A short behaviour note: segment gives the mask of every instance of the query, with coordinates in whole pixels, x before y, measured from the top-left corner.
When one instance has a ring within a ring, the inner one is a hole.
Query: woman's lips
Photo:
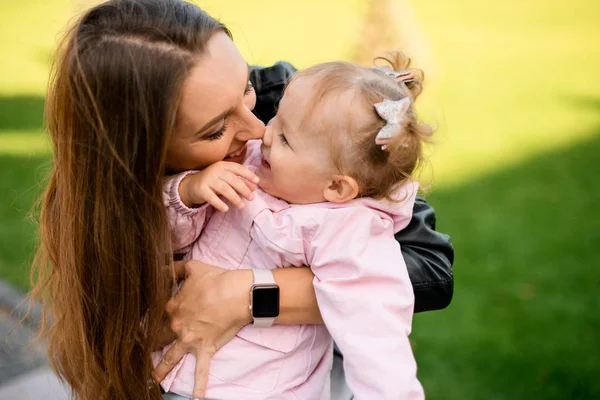
[[[237,154],[234,156],[225,158],[224,161],[239,163],[243,163],[244,160],[246,155],[247,150],[247,146],[244,146],[242,149],[235,152],[232,154]]]
[[[270,164],[264,159],[263,159],[261,164],[264,168],[269,169],[270,169]]]

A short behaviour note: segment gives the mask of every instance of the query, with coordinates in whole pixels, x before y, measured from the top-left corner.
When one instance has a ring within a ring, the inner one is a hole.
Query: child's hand
[[[235,206],[239,208],[243,207],[242,197],[250,201],[253,197],[253,192],[256,188],[259,178],[251,171],[247,168],[239,164],[231,162],[220,161],[195,174],[188,176],[182,180],[178,190],[183,203],[189,207],[197,206],[207,202],[220,211],[225,212],[229,209],[227,205],[219,196],[228,200]]]

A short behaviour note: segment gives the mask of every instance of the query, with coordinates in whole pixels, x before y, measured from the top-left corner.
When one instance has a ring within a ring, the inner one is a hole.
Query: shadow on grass
[[[561,150],[541,155],[529,161],[457,188],[435,191],[429,199],[437,209],[439,230],[451,234],[457,251],[455,271],[456,283],[455,298],[450,308],[444,311],[418,315],[415,319],[413,336],[420,376],[430,400],[491,399],[495,400],[534,399],[552,400],[600,398],[600,253],[597,248],[600,241],[600,186],[596,175],[600,142],[600,126],[589,140]],[[35,200],[41,193],[40,184],[50,163],[48,157],[19,157],[0,154],[0,276],[24,288],[34,245],[35,226],[27,217]],[[4,119],[6,98],[0,101],[1,129],[26,129],[22,126],[39,127],[23,116]],[[31,110],[42,107],[42,100],[33,98]],[[30,104],[25,99],[9,102],[17,110],[16,104]]]
[[[455,299],[448,310],[416,316],[413,335],[421,379],[430,399],[538,399],[551,400],[600,398],[600,254],[600,188],[597,175],[600,150],[600,126],[589,139],[572,147],[541,155],[527,162],[457,188],[435,192],[429,197],[438,214],[438,229],[451,234],[457,252],[455,270]]]
[[[2,193],[0,200],[0,278],[5,279],[23,289],[28,288],[28,273],[33,253],[35,238],[35,218],[31,218],[33,205],[41,195],[47,172],[51,165],[49,156],[19,156],[0,154],[0,186]]]
[[[43,125],[44,97],[40,96],[10,96],[6,97],[0,96],[0,135],[4,131],[27,130],[41,130]]]

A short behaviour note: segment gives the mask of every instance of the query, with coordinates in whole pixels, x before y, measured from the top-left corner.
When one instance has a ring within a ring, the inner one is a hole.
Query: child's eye
[[[289,144],[286,138],[284,133],[283,132],[279,134],[279,137],[282,143],[282,144],[286,145],[290,145]]]
[[[205,137],[205,139],[210,140],[217,140],[221,138],[224,134],[225,130],[227,129],[227,125],[225,121],[223,125],[220,129],[213,133]]]
[[[244,95],[247,95],[254,90],[254,88],[251,82],[252,81],[248,81],[247,86],[245,90]]]

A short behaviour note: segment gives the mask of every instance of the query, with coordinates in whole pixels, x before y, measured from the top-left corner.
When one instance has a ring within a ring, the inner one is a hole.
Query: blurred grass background
[[[456,248],[455,297],[449,309],[416,316],[412,336],[422,381],[429,399],[600,399],[600,221],[598,180],[600,145],[600,23],[600,3],[592,0],[561,2],[505,0],[501,2],[413,0],[334,0],[276,1],[206,0],[197,2],[232,28],[236,42],[250,63],[267,65],[283,58],[302,68],[329,59],[368,59],[380,51],[401,46],[426,73],[426,88],[419,105],[425,119],[438,127],[437,140],[423,178],[434,185],[429,199],[438,212],[438,229],[451,235]],[[42,112],[47,74],[58,34],[73,15],[85,7],[86,1],[3,0],[0,6],[0,201],[0,276],[25,290],[36,229],[27,215],[39,193],[52,155],[42,131]]]

